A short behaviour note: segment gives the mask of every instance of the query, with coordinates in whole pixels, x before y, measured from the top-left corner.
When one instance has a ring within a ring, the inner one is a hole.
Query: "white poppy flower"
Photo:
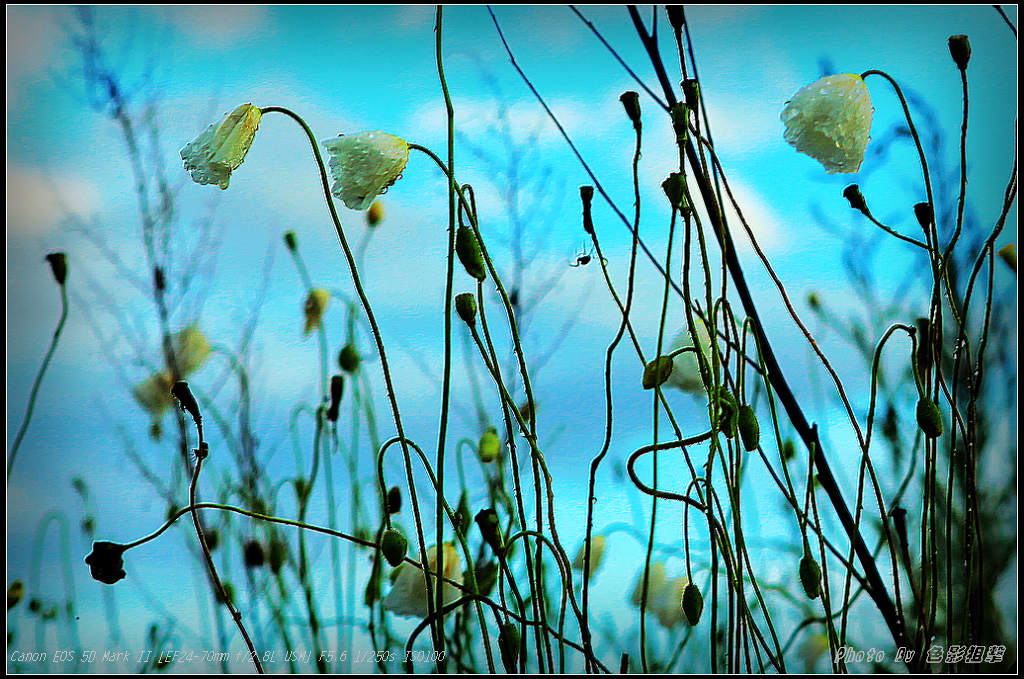
[[[682,606],[682,595],[689,581],[684,577],[679,577],[669,581],[665,577],[665,570],[663,564],[659,562],[651,563],[648,575],[647,592],[647,604],[646,611],[655,615],[662,626],[670,629],[686,619]],[[641,606],[644,580],[642,570],[632,594],[631,601],[637,607]]]
[[[428,614],[427,591],[423,571],[403,562],[398,566],[391,590],[382,600],[382,608],[400,616],[425,618]],[[460,558],[452,543],[444,543],[444,578],[461,585],[463,580]],[[447,605],[461,597],[461,590],[456,586],[445,582],[443,602]],[[431,572],[433,586],[437,568],[437,549],[436,545],[429,548],[427,554],[428,566]]]
[[[785,125],[785,139],[800,152],[807,154],[822,163],[828,173],[850,173],[859,171],[870,135],[873,112],[869,91],[863,79],[856,74],[843,74],[824,77],[800,89],[782,110],[781,119]]]
[[[406,141],[396,136],[379,131],[374,131],[351,135],[345,135],[322,142],[330,154],[329,165],[334,182],[330,191],[349,208],[355,210],[366,210],[372,205],[375,198],[381,194],[399,178],[408,161],[409,147]]]
[[[211,351],[211,347],[205,336],[196,325],[192,324],[177,333],[174,338],[175,355],[178,362],[178,367],[183,377],[191,374],[201,367],[208,357]]]
[[[252,143],[261,119],[261,110],[249,104],[244,104],[236,108],[224,117],[222,121],[209,126],[201,135],[181,149],[180,154],[184,162],[185,169],[190,172],[193,180],[200,185],[215,184],[223,190],[228,188],[231,173],[241,165]]]
[[[595,573],[602,561],[605,544],[605,540],[604,536],[598,535],[592,538],[592,542],[590,556],[590,574]],[[582,571],[584,569],[586,546],[585,543],[579,550],[572,564],[573,569]]]
[[[692,351],[686,351],[674,357],[672,371],[667,380],[667,384],[694,394],[704,394],[705,390],[696,353]],[[688,346],[697,346],[706,359],[710,359],[711,338],[706,324],[701,318],[695,318],[694,322],[697,336],[697,345],[692,341],[688,327],[678,333],[670,347],[669,353]]]

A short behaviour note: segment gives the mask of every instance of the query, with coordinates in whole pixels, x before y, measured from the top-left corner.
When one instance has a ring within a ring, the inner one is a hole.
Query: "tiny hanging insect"
[[[575,268],[575,267],[584,266],[590,263],[594,255],[592,249],[588,252],[584,246],[576,255],[576,261],[569,266]],[[602,264],[606,263],[606,259],[602,258]]]

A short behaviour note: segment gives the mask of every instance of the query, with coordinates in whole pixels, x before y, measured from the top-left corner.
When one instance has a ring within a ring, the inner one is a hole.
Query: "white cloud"
[[[210,6],[175,7],[169,10],[169,19],[196,44],[203,47],[214,47],[221,48],[232,45],[257,31],[265,32],[270,24],[267,20],[268,10],[267,6],[251,5],[220,5]]]
[[[93,214],[99,206],[100,201],[98,189],[88,179],[69,173],[51,173],[38,168],[7,164],[7,231],[24,235],[44,235],[50,233],[66,215],[73,214],[84,218]]]

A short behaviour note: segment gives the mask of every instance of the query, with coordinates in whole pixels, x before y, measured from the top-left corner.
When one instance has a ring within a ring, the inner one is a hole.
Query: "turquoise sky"
[[[351,288],[306,142],[293,122],[280,115],[265,115],[251,151],[225,192],[185,181],[177,149],[240,103],[291,108],[307,120],[319,139],[378,128],[445,154],[444,108],[434,62],[433,7],[177,7],[95,8],[94,21],[110,65],[121,75],[133,104],[153,101],[161,135],[158,155],[178,193],[184,242],[194,242],[198,220],[211,214],[217,241],[215,265],[202,280],[203,301],[176,311],[175,324],[197,321],[214,343],[235,347],[251,310],[262,304],[247,363],[253,375],[254,417],[271,474],[290,474],[287,420],[292,405],[317,398],[317,344],[301,336],[303,286],[280,240],[285,230],[295,230],[315,284],[350,295]],[[146,438],[148,422],[127,389],[147,376],[159,356],[153,306],[106,261],[75,225],[84,225],[131,269],[142,263],[137,210],[122,137],[83,82],[80,56],[68,36],[81,26],[69,7],[7,7],[7,440],[11,445],[60,306],[44,255],[58,249],[69,253],[72,309],[8,491],[8,579],[28,577],[32,536],[45,513],[62,508],[76,526],[83,511],[69,484],[78,475],[89,481],[102,535],[124,541],[153,530],[166,510],[123,457],[124,440],[132,440],[148,460],[167,452]],[[844,185],[859,182],[875,214],[904,233],[916,233],[912,205],[925,198],[912,144],[897,140],[883,156],[871,144],[860,175],[832,175],[785,143],[778,114],[797,89],[825,74],[885,70],[913,95],[915,117],[943,135],[944,146],[930,160],[935,171],[956,172],[961,105],[959,76],[946,47],[948,35],[966,33],[971,41],[968,165],[970,224],[987,233],[996,218],[1013,159],[1018,77],[1015,38],[992,6],[695,6],[687,11],[717,148],[745,214],[802,315],[812,319],[805,297],[815,290],[837,316],[863,314],[844,272],[844,255],[871,261],[879,290],[893,290],[919,262],[904,244],[878,235],[840,196]],[[584,246],[577,187],[589,180],[510,63],[485,6],[446,9],[444,31],[445,72],[459,127],[457,174],[476,189],[485,235],[510,271],[508,192],[515,178],[495,170],[519,154],[523,242],[533,258],[522,288],[547,291],[528,327],[527,351],[539,358],[556,348],[534,383],[549,433],[551,465],[564,506],[566,543],[579,544],[586,464],[603,436],[602,356],[619,322],[596,266],[569,268]],[[387,216],[370,241],[362,271],[390,350],[411,437],[434,443],[443,334],[446,180],[425,156],[414,154],[402,179],[383,198]],[[495,6],[494,12],[517,59],[622,211],[632,213],[632,132],[617,97],[638,86],[568,7]],[[739,253],[773,341],[810,413],[840,450],[853,439],[825,379],[814,371],[808,349],[744,236]],[[671,129],[654,102],[641,95],[645,124],[641,177],[642,231],[653,252],[664,252],[668,211],[659,184],[677,165]],[[132,583],[119,588],[122,604],[144,623],[122,619],[127,637],[140,636],[158,601],[195,581],[191,572],[162,575],[180,535],[133,559]],[[622,419],[615,460],[649,439],[649,404],[645,394],[625,395],[640,380],[631,357],[615,363]],[[580,8],[645,83],[659,90],[624,6]],[[623,281],[628,260],[629,234],[607,204],[595,202],[594,220],[613,273]],[[83,627],[104,644],[102,597],[77,556],[84,546],[74,534],[72,561]],[[649,354],[655,351],[662,288],[648,265],[640,272],[635,319]],[[633,520],[650,507],[628,494],[608,464],[601,482],[603,525]],[[859,407],[866,403],[865,370],[844,343],[817,325],[822,347],[835,359]],[[883,79],[867,79],[876,113],[871,136],[883,140],[903,120],[898,101]],[[453,438],[478,435],[466,384],[457,385]],[[791,521],[766,509],[763,543],[792,538]],[[610,621],[623,587],[607,574],[595,584]],[[48,542],[43,556],[44,586],[59,592],[57,548]],[[101,304],[113,300],[140,334],[124,338]],[[661,14],[658,23],[666,64],[676,69],[669,26]],[[623,536],[618,554],[632,581],[637,547]],[[346,229],[361,238],[364,215],[342,209]],[[382,389],[376,392],[381,433],[393,432]],[[996,247],[1018,240],[1016,206]],[[336,302],[326,314],[339,345],[344,319]],[[208,386],[225,374],[223,360],[195,377]],[[678,393],[679,412],[696,416],[704,406]],[[913,287],[903,300],[923,310],[928,293]],[[1013,300],[1015,279],[996,276],[996,286]],[[113,339],[107,354],[96,339],[95,321]],[[494,134],[505,110],[508,138]],[[754,503],[776,503],[776,497],[754,493]],[[847,492],[856,480],[838,465]],[[768,564],[768,578],[785,576]],[[471,289],[462,275],[457,292]],[[1015,25],[1018,9],[1005,7]],[[955,193],[937,199],[951,206]]]

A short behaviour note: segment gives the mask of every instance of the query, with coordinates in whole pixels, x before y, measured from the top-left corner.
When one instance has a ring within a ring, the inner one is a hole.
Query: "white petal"
[[[824,77],[799,90],[785,107],[780,116],[785,125],[785,139],[799,151],[817,159],[830,174],[842,172],[846,173],[859,171],[870,135],[873,110],[868,89],[860,75],[843,74]]]
[[[365,210],[371,206],[375,198],[382,193],[399,178],[408,161],[408,144],[400,138],[380,131],[375,131],[340,137],[323,142],[330,154],[329,167],[334,180],[331,192],[350,209]]]

